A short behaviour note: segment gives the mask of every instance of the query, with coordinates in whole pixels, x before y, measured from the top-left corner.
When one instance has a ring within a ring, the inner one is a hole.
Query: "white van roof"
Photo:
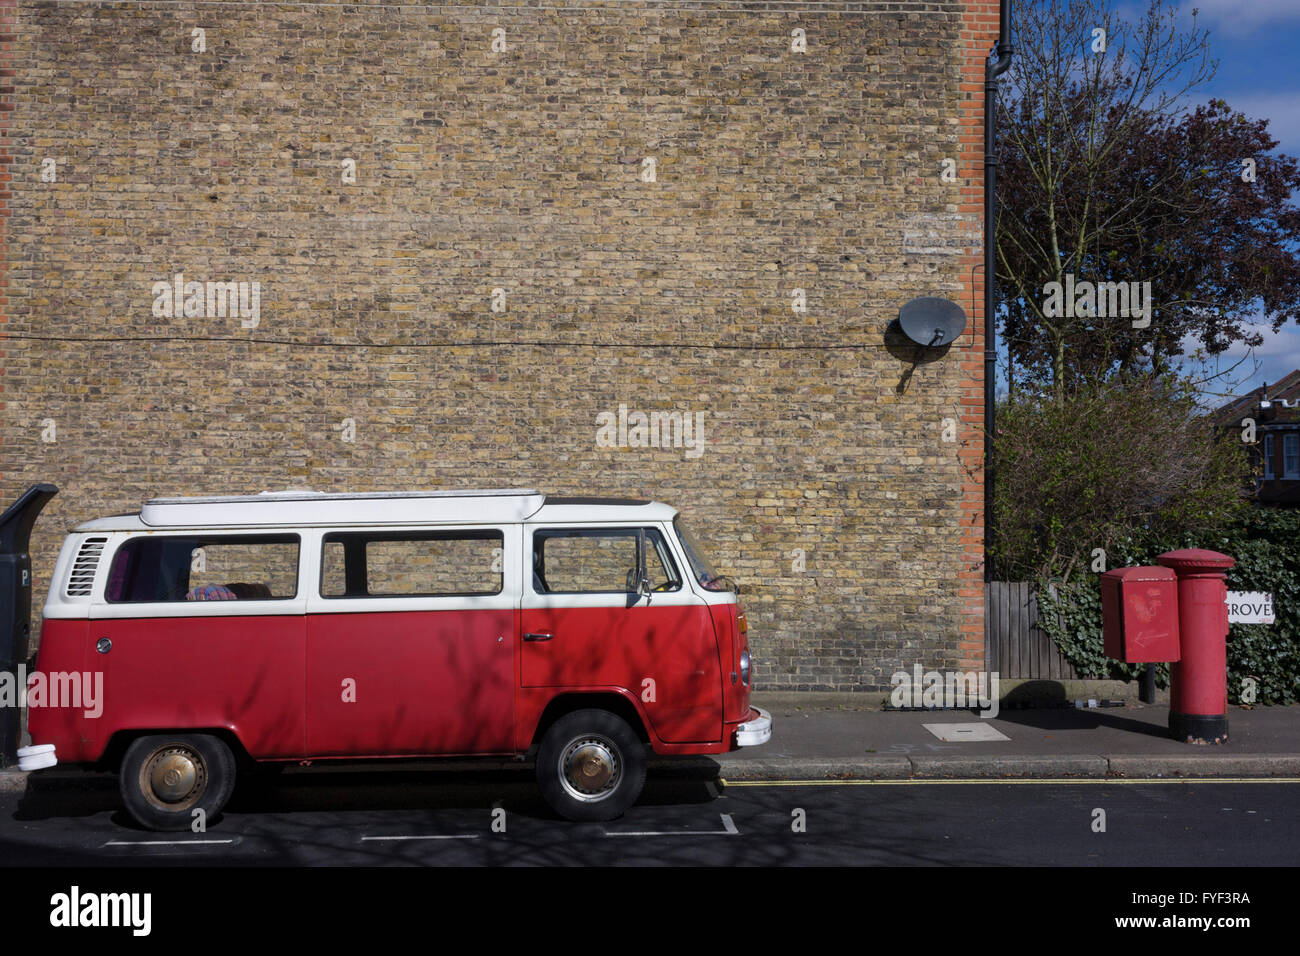
[[[179,528],[220,528],[507,523],[527,520],[590,521],[629,520],[628,506],[638,506],[635,520],[671,520],[677,509],[655,502],[633,499],[548,497],[533,489],[485,489],[445,491],[355,493],[330,493],[299,490],[261,493],[256,495],[161,498],[149,499],[138,513],[91,520],[76,527],[77,532]]]
[[[266,492],[251,496],[176,498],[154,498],[145,503],[139,515],[142,522],[150,527],[221,527],[258,525],[303,526],[315,525],[510,522],[522,520],[541,508],[545,496],[532,489],[369,493],[352,494],[303,491]]]

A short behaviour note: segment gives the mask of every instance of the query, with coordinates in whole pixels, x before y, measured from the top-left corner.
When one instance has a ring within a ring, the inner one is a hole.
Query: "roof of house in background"
[[[1217,424],[1224,426],[1234,426],[1240,424],[1240,417],[1257,408],[1262,401],[1300,400],[1300,370],[1293,370],[1276,383],[1269,384],[1253,389],[1241,396],[1232,398],[1215,410],[1212,414]]]

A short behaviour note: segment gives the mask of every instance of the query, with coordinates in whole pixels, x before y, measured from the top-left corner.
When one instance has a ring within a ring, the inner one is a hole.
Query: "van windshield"
[[[708,590],[716,591],[739,590],[730,578],[717,574],[698,541],[687,528],[679,515],[674,518],[674,526],[696,581]]]

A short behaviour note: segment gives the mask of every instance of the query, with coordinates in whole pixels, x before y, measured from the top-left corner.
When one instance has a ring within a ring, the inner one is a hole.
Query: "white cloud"
[[[1289,92],[1256,93],[1247,91],[1219,94],[1231,108],[1246,114],[1251,119],[1269,119],[1269,134],[1281,143],[1280,150],[1294,156],[1300,150],[1300,90]]]
[[[1191,9],[1197,9],[1201,20],[1206,24],[1232,34],[1243,34],[1265,25],[1290,21],[1300,21],[1300,4],[1295,0],[1186,0],[1179,6],[1179,13],[1190,16]]]

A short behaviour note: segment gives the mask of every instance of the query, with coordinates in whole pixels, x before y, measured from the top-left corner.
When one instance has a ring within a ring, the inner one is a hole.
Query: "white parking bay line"
[[[361,841],[402,841],[425,840],[472,839],[478,839],[480,834],[455,834],[451,835],[405,835],[383,836],[362,836]]]
[[[663,831],[605,831],[604,835],[608,837],[619,836],[642,837],[659,836],[690,836],[713,835],[738,835],[738,830],[729,814],[720,814],[724,829],[711,831],[693,831],[685,830]]]
[[[211,839],[209,840],[166,840],[144,841],[109,841],[102,845],[103,847],[114,846],[165,846],[188,845],[210,845],[231,844],[236,843],[234,839],[219,840]]]

